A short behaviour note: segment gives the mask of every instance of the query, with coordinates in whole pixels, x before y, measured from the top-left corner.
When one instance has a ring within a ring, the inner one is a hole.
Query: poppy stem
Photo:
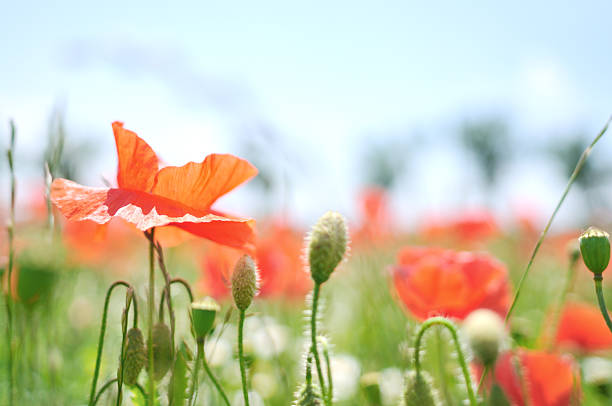
[[[607,130],[609,125],[612,120],[612,115],[588,147],[584,150],[571,175],[564,191],[553,212],[539,238],[525,269],[522,274],[517,286],[515,294],[510,307],[505,317],[505,322],[507,323],[511,316],[515,307],[521,292],[523,285],[543,241],[550,228],[552,223],[565,200],[572,186],[596,143],[600,140]]]
[[[188,403],[190,406],[193,405],[194,399],[194,395],[197,391],[198,382],[199,374],[199,361],[202,356],[203,350],[203,343],[204,345],[203,339],[198,339],[197,342],[196,356],[195,361],[194,370],[192,376],[192,383],[188,399]]]
[[[332,405],[333,399],[333,384],[330,359],[328,345],[323,345],[323,353],[326,364],[328,385],[327,392],[329,405]]]
[[[155,253],[154,248],[154,238],[155,228],[151,228],[149,232],[145,234],[149,241],[149,283],[148,306],[148,375],[148,405],[153,406],[156,398],[155,391],[154,368],[153,343],[153,326],[155,302],[154,293],[155,295],[155,268],[154,259]]]
[[[100,331],[95,367],[89,401],[89,406],[93,406],[95,404],[95,400],[97,381],[98,380],[101,362],[101,356],[103,351],[106,328],[108,311],[109,304],[112,292],[116,287],[121,286],[131,289],[131,285],[124,281],[116,281],[108,288],[105,300]]]
[[[7,315],[6,347],[8,351],[8,361],[7,366],[9,381],[8,397],[10,406],[14,405],[14,385],[15,387],[13,344],[13,325],[12,290],[12,274],[14,263],[14,235],[15,213],[16,181],[13,156],[14,157],[16,128],[14,123],[11,119],[10,124],[11,133],[9,146],[7,153],[10,175],[10,206],[9,221],[7,226],[8,242],[7,286],[7,290],[5,296],[5,300]]]
[[[241,374],[243,397],[244,395],[245,406],[249,406],[249,401],[247,384],[246,369],[244,356],[243,341],[243,334],[245,315],[245,311],[240,309],[239,322],[238,339],[239,361]]]
[[[320,358],[319,356],[317,344],[317,334],[316,330],[317,324],[317,313],[320,290],[321,284],[316,282],[315,283],[313,293],[312,301],[311,322],[311,351],[315,360],[316,369],[319,380],[321,393],[323,398],[328,406],[329,406],[329,399],[326,394],[327,392],[323,376]]]
[[[457,353],[457,359],[460,365],[465,381],[470,406],[476,406],[478,405],[467,364],[458,337],[456,325],[449,320],[443,317],[433,317],[428,319],[422,324],[417,333],[415,343],[415,370],[417,375],[419,375],[421,370],[420,355],[420,350],[423,336],[426,330],[435,325],[439,325],[448,329],[452,337]]]
[[[602,273],[598,273],[594,275],[594,280],[595,288],[600,310],[610,332],[612,332],[612,321],[610,318],[605,302],[602,286]]]
[[[205,370],[208,376],[215,387],[225,402],[226,406],[231,406],[228,398],[225,392],[217,380],[214,376],[209,366],[207,361],[204,347],[202,342],[202,362]]]
[[[116,406],[120,406],[122,402],[122,390],[123,382],[124,370],[126,355],[125,351],[126,347],[127,329],[128,323],[128,319],[129,311],[133,301],[134,293],[133,288],[130,287],[126,293],[126,306],[123,311],[122,318],[122,337],[120,357],[120,362],[117,379],[118,389],[116,404]]]
[[[162,248],[159,242],[155,243],[154,244],[157,254],[159,267],[164,277],[165,285],[164,289],[162,293],[162,298],[165,294],[166,298],[166,302],[170,319],[171,341],[171,357],[174,358],[175,340],[175,317],[172,304],[171,293],[170,289],[171,283],[171,279],[166,267]],[[160,320],[161,319],[163,312],[160,308]],[[160,301],[160,306],[161,308],[161,299]]]

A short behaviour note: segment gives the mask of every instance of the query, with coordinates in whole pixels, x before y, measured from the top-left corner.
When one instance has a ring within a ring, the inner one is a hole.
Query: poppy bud
[[[220,309],[218,304],[212,297],[205,297],[202,301],[191,304],[193,326],[197,339],[203,339],[211,329],[213,325],[216,314]]]
[[[146,362],[146,353],[145,351],[143,335],[140,329],[136,328],[132,328],[127,332],[125,352],[124,375],[124,382],[128,385],[135,385],[139,374]]]
[[[404,397],[404,406],[438,406],[439,402],[433,392],[430,378],[426,373],[422,371],[417,374],[415,371],[410,371],[406,377],[406,387]]]
[[[590,227],[579,237],[580,249],[585,264],[590,271],[596,274],[601,274],[608,266],[610,258],[610,250],[609,233],[594,227]]]
[[[153,375],[155,380],[160,380],[166,375],[172,364],[172,354],[171,333],[169,327],[163,323],[158,323],[153,326],[152,337],[153,342],[152,346],[153,354],[154,368]]]
[[[321,396],[316,388],[311,384],[306,384],[298,391],[296,400],[293,404],[293,406],[321,406],[324,404]]]
[[[324,214],[317,222],[314,226],[309,236],[308,255],[311,276],[314,281],[319,284],[323,283],[328,280],[331,274],[342,260],[347,250],[348,232],[343,216],[338,213],[330,211]]]
[[[505,336],[505,326],[503,321],[498,314],[488,309],[478,309],[469,314],[466,318],[463,323],[462,329],[475,356],[481,361],[483,365],[493,365],[496,359]]]
[[[244,311],[249,307],[259,288],[258,279],[258,271],[252,258],[247,255],[243,255],[236,264],[232,276],[231,284],[234,301],[239,310]]]
[[[368,405],[382,405],[382,396],[379,383],[380,377],[380,372],[370,372],[363,375],[360,379],[360,386],[363,394],[366,400]]]

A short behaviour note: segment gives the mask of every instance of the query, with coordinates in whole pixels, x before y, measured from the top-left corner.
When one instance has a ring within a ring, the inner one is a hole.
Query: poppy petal
[[[220,197],[256,175],[258,170],[247,161],[228,154],[212,154],[207,156],[203,162],[199,163],[192,162],[180,167],[165,167],[158,172],[152,192],[157,195],[178,201],[192,208],[202,210],[208,210],[213,203]]]
[[[100,224],[105,224],[114,217],[120,217],[133,224],[141,231],[160,226],[173,225],[191,233],[226,245],[251,251],[254,238],[253,225],[255,221],[247,219],[238,219],[225,217],[205,211],[194,210],[178,202],[166,198],[135,190],[99,188],[86,187],[65,179],[55,179],[52,185],[51,192],[51,198],[53,202],[67,219],[74,221],[90,220]]]
[[[118,163],[117,180],[119,188],[124,188],[149,192],[153,186],[159,165],[158,158],[150,146],[133,132],[123,128],[123,123],[115,121],[112,125],[115,139],[118,157]]]

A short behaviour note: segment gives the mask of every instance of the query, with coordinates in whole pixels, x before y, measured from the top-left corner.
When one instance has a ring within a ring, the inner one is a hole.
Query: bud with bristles
[[[321,284],[328,280],[331,274],[342,260],[347,250],[348,232],[343,216],[338,213],[330,211],[324,214],[317,222],[314,226],[310,234],[310,240],[308,246],[308,257],[310,268],[311,277],[316,283]]]
[[[139,374],[146,362],[146,351],[145,351],[143,335],[140,329],[136,328],[131,328],[127,333],[125,350],[124,379],[125,384],[130,385],[136,385]]]
[[[594,227],[591,227],[579,237],[580,245],[580,249],[585,264],[590,271],[596,274],[601,274],[608,266],[610,259],[610,250],[609,233]]]
[[[171,333],[169,327],[163,323],[158,323],[153,326],[152,336],[153,341],[152,348],[153,352],[154,368],[153,375],[155,380],[160,380],[166,375],[172,364],[172,354]]]
[[[236,264],[233,272],[231,281],[232,293],[236,306],[239,310],[244,311],[249,307],[258,291],[258,271],[252,258],[247,255],[243,255]]]
[[[430,379],[426,373],[422,371],[417,374],[415,371],[410,371],[406,377],[406,385],[404,397],[404,406],[438,406],[439,403],[432,390]]]
[[[220,307],[214,299],[210,297],[205,297],[202,301],[193,303],[191,304],[192,318],[193,325],[197,340],[198,339],[203,339],[209,332],[213,326],[214,321],[216,314],[220,309]]]
[[[475,356],[486,366],[492,366],[496,359],[506,334],[505,325],[501,317],[496,313],[488,309],[478,309],[469,314],[466,318],[463,323],[462,329]]]
[[[305,384],[298,392],[296,401],[293,404],[293,406],[322,406],[324,403],[322,398],[317,389],[311,384]]]

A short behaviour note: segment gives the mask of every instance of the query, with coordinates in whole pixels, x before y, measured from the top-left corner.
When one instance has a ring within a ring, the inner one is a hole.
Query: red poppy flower
[[[462,319],[474,310],[487,307],[503,316],[508,308],[510,299],[509,292],[510,290],[505,266],[493,257],[485,253],[462,252],[438,248],[420,247],[406,247],[399,253],[398,263],[393,269],[393,281],[399,297],[409,312],[420,321],[434,315],[440,315]]]
[[[359,206],[361,214],[361,223],[356,227],[354,227],[355,231],[351,239],[355,245],[363,242],[367,243],[378,242],[382,242],[392,235],[392,228],[390,222],[390,213],[387,193],[385,189],[378,187],[369,187],[361,191],[359,198]]]
[[[576,365],[571,357],[531,350],[521,349],[514,353],[506,352],[500,356],[495,366],[495,379],[502,388],[513,406],[522,406],[526,404],[524,396],[529,396],[529,406],[568,406],[572,404],[577,404],[580,397],[580,383]]]
[[[163,226],[174,226],[201,237],[226,245],[243,249],[252,249],[253,239],[253,220],[229,217],[210,208],[217,199],[257,174],[257,169],[248,162],[231,155],[221,154],[208,155],[201,163],[190,162],[180,167],[169,166],[160,169],[158,157],[148,144],[131,131],[124,129],[122,123],[114,122],[113,127],[118,156],[117,188],[96,188],[83,186],[65,179],[55,179],[52,185],[51,200],[68,219],[75,221],[90,220],[99,224],[106,224],[114,217],[119,217],[133,224],[141,231]]]
[[[462,213],[454,218],[440,219],[432,218],[428,220],[422,228],[421,232],[424,238],[431,241],[446,240],[469,244],[484,242],[498,235],[499,233],[499,227],[493,215],[489,212],[485,210],[473,210]]]
[[[612,334],[607,327],[605,322],[598,308],[589,304],[577,303],[568,303],[563,310],[559,323],[556,339],[557,344],[570,347],[585,352],[608,349],[612,348]]]

